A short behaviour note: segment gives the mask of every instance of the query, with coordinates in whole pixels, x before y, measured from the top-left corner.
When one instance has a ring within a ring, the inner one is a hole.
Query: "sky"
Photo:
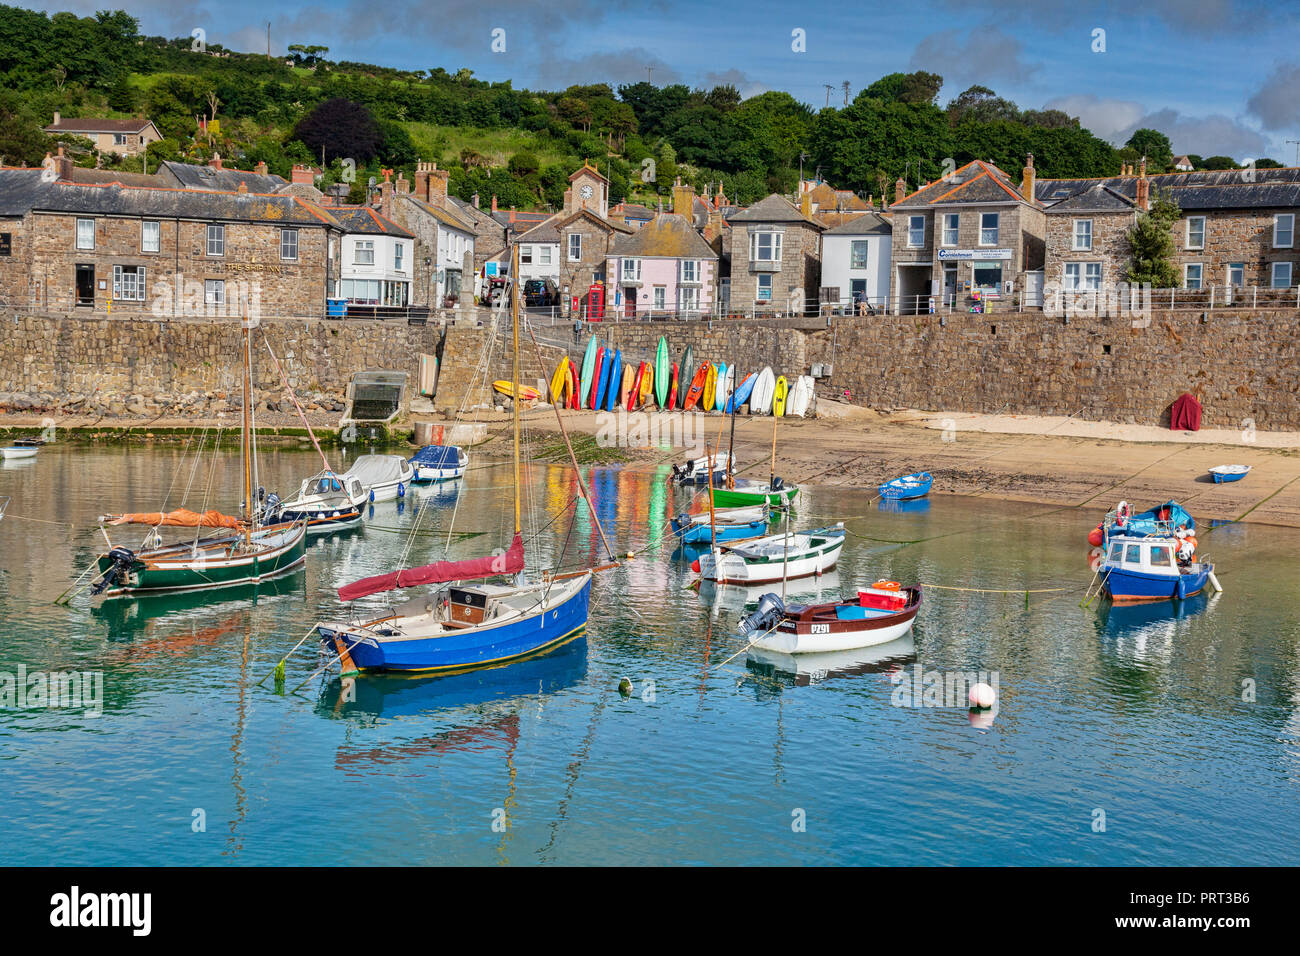
[[[815,107],[844,102],[843,83],[850,83],[850,97],[885,73],[923,69],[944,76],[941,105],[974,83],[987,86],[1024,108],[1058,108],[1078,117],[1091,131],[1119,146],[1135,128],[1154,126],[1170,136],[1176,153],[1234,156],[1239,162],[1265,155],[1296,166],[1300,128],[1300,3],[1284,0],[929,0],[923,5],[867,0],[789,2],[728,0],[706,4],[684,0],[572,0],[550,3],[521,0],[321,0],[302,4],[228,0],[188,5],[166,0],[119,4],[138,19],[145,34],[183,37],[202,27],[209,42],[240,50],[265,51],[270,22],[272,52],[282,54],[290,43],[327,45],[329,59],[367,62],[404,69],[472,69],[476,77],[533,89],[562,89],[573,84],[650,81],[704,87],[732,83],[747,97],[768,89],[784,90]],[[60,0],[26,3],[25,7],[86,13],[119,5],[107,0]]]

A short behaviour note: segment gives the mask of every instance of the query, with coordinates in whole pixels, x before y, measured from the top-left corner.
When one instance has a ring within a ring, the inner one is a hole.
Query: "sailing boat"
[[[263,581],[288,572],[305,560],[306,522],[270,522],[260,493],[255,496],[256,437],[253,425],[251,333],[258,320],[246,318],[241,323],[243,331],[243,400],[241,430],[241,457],[244,491],[241,518],[211,510],[198,513],[183,508],[164,513],[131,513],[101,516],[98,523],[110,550],[97,558],[98,578],[91,593],[112,597],[217,588]],[[139,551],[114,544],[105,527],[128,524],[146,524],[153,528]],[[160,527],[195,528],[195,538],[166,545],[161,543]],[[206,538],[200,537],[201,529],[219,529],[225,533]]]
[[[593,570],[546,575],[531,583],[524,576],[525,556],[521,527],[520,457],[520,403],[513,403],[514,487],[514,536],[506,553],[457,561],[444,561],[366,578],[338,589],[340,599],[346,601],[403,588],[434,584],[447,585],[392,612],[361,623],[322,622],[316,626],[325,650],[338,659],[343,675],[365,671],[447,673],[504,663],[548,651],[572,638],[587,625]],[[519,308],[517,287],[512,287],[513,385],[519,384]],[[512,579],[507,583],[465,583],[502,576]]]
[[[798,486],[786,483],[775,474],[776,427],[778,419],[774,415],[771,448],[771,469],[769,482],[735,478],[733,473],[728,473],[725,487],[709,489],[714,507],[723,508],[762,505],[772,508],[790,508],[799,492]],[[736,403],[732,403],[730,411],[732,418],[732,442],[734,447],[734,424]]]

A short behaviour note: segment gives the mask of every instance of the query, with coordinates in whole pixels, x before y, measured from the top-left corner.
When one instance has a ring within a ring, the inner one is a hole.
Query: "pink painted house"
[[[684,215],[660,214],[631,234],[616,236],[606,259],[606,274],[612,300],[607,304],[625,318],[707,314],[714,310],[718,276],[718,256]]]

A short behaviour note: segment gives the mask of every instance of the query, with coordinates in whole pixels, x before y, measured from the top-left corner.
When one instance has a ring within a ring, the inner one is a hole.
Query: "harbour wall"
[[[549,376],[562,353],[579,360],[591,333],[623,351],[625,362],[652,361],[660,335],[667,335],[673,362],[691,345],[695,359],[734,363],[746,372],[769,365],[780,375],[808,374],[814,365],[830,366],[830,374],[817,380],[818,394],[878,408],[914,408],[985,413],[1066,415],[1088,420],[1167,424],[1170,404],[1185,391],[1200,398],[1205,426],[1300,430],[1300,314],[1293,310],[1216,312],[1158,312],[1136,323],[1127,317],[969,314],[698,322],[610,322],[536,327],[540,347],[521,337],[521,379],[529,384]],[[237,320],[110,318],[0,314],[0,412],[137,418],[169,413],[198,417],[238,409],[240,336]],[[267,320],[262,327],[301,401],[315,410],[341,413],[351,374],[370,368],[408,372],[408,394],[415,394],[420,354],[439,356],[441,371],[434,407],[439,412],[492,400],[490,381],[510,377],[509,335],[484,322],[422,326],[365,320]],[[260,341],[254,351],[255,382],[260,399],[281,402],[280,374]]]

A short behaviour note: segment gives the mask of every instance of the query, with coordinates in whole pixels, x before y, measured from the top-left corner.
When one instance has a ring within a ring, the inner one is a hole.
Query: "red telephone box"
[[[600,322],[603,318],[605,303],[605,289],[603,283],[595,281],[586,294],[586,303],[587,319]]]

